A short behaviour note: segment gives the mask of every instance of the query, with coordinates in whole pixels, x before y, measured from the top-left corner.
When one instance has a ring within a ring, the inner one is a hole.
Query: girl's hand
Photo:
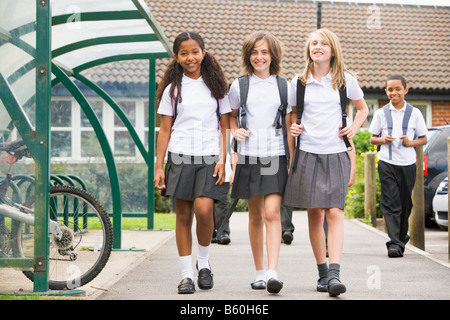
[[[355,131],[350,127],[346,127],[340,130],[340,136],[341,138],[345,136],[347,136],[348,139],[353,139],[355,135]]]
[[[165,181],[165,175],[164,170],[160,169],[156,169],[155,174],[154,180],[153,181],[156,189],[161,190],[166,188]]]
[[[218,178],[215,184],[218,185],[218,184],[221,185],[225,180],[225,167],[223,163],[217,163],[214,170],[213,177],[217,177]]]
[[[293,123],[291,126],[290,131],[292,136],[296,137],[302,134],[303,130],[303,124],[299,124]]]
[[[244,128],[240,128],[233,131],[232,132],[232,133],[234,137],[237,141],[244,141],[248,138],[250,134],[250,130],[245,130]]]

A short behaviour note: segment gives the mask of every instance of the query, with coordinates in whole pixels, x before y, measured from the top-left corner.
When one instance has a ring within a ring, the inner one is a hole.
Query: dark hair
[[[210,89],[212,96],[216,99],[221,99],[226,95],[228,87],[226,78],[220,64],[214,56],[207,51],[201,63],[201,74],[206,86]],[[169,93],[171,98],[174,98],[174,94],[175,86],[180,93],[181,91],[181,82],[183,74],[183,69],[174,58],[169,64],[158,86],[158,89],[156,95],[156,104],[158,105],[161,100],[164,89],[170,84],[172,85]],[[205,45],[202,37],[198,34],[194,32],[183,32],[176,37],[173,44],[173,52],[175,56],[178,54],[182,42],[192,39],[196,41],[200,47],[202,51],[205,50]],[[179,96],[179,102],[181,102],[181,93]]]
[[[401,81],[403,86],[406,90],[407,86],[407,84],[405,78],[402,76],[397,74],[393,74],[391,75],[387,78],[387,79],[385,83],[385,87],[387,87],[387,82],[391,80],[399,80]]]

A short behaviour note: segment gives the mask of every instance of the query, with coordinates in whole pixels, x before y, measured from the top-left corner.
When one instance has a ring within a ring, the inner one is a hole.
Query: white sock
[[[272,279],[270,278],[278,279],[277,272],[278,271],[273,270],[269,270],[271,269],[267,270],[266,277],[267,280]]]
[[[192,255],[187,255],[189,256],[180,256],[179,258],[181,265],[182,270],[181,271],[181,279],[187,278],[194,279],[194,273],[192,265]]]
[[[261,280],[266,281],[266,273],[265,269],[261,269],[263,270],[256,270],[255,275],[255,282]]]
[[[204,246],[198,245],[198,256],[197,260],[198,264],[198,270],[200,270],[204,268],[210,269],[209,261],[209,257],[210,245],[206,246]]]

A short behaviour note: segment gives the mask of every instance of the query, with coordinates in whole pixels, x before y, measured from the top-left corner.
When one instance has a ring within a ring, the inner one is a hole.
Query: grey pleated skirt
[[[218,177],[213,177],[215,166],[218,160],[218,156],[207,156],[209,157],[177,155],[169,153],[165,169],[165,177],[166,189],[162,190],[162,196],[171,196],[172,198],[193,201],[198,197],[207,197],[216,200],[220,200],[220,193],[219,186],[215,184]]]
[[[289,173],[283,200],[284,205],[300,208],[337,208],[344,209],[350,175],[351,162],[348,152],[344,152],[335,154],[313,154],[300,150],[296,150],[296,152],[300,151],[296,170],[292,173],[292,167]]]
[[[268,194],[277,193],[283,195],[287,179],[287,167],[288,169],[287,159],[285,156],[281,156],[258,158],[245,156],[238,154],[238,160],[231,193],[231,198],[238,199],[248,199],[256,195],[264,196]]]

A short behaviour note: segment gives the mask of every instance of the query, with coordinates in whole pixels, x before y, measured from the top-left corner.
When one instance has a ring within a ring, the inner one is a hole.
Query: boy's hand
[[[384,136],[383,139],[382,144],[389,144],[387,143],[392,142],[396,140],[397,139],[391,136]]]
[[[402,145],[406,147],[410,147],[411,146],[411,142],[408,138],[407,136],[400,136],[399,139],[404,141],[402,141]]]

